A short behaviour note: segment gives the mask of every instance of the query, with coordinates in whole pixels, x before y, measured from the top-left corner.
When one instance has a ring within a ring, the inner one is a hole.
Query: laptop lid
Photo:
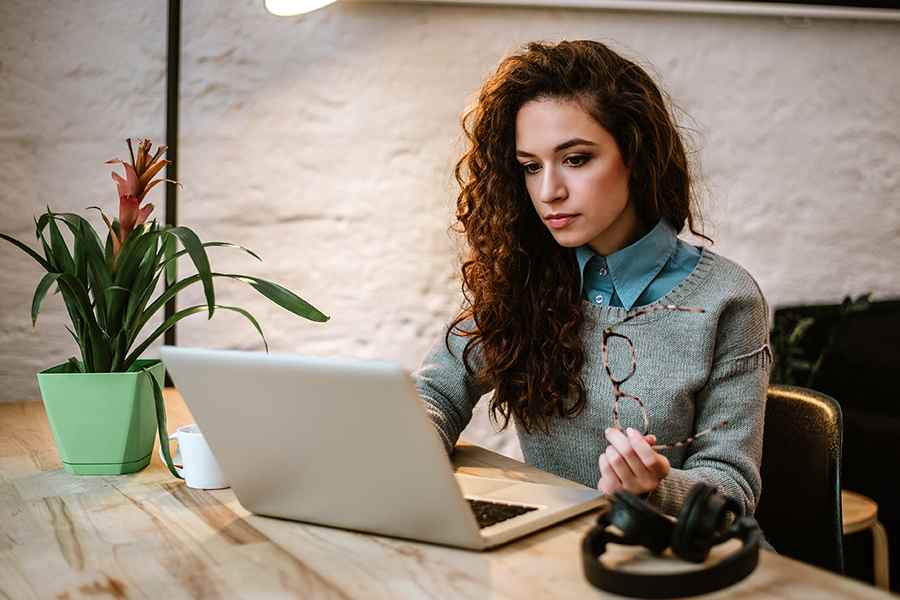
[[[242,505],[252,513],[469,548],[482,547],[479,529],[453,474],[453,467],[435,430],[427,417],[410,376],[397,364],[255,352],[162,346],[162,359]]]

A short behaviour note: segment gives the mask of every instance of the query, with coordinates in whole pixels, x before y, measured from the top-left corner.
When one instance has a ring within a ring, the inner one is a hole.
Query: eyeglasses
[[[639,407],[642,415],[644,428],[642,435],[649,435],[650,427],[649,414],[642,400],[636,396],[622,391],[620,387],[634,375],[637,365],[636,351],[632,340],[624,334],[613,332],[614,328],[636,318],[655,311],[664,310],[698,313],[704,313],[704,309],[696,307],[684,307],[673,305],[651,305],[626,314],[625,318],[618,322],[605,328],[601,336],[601,354],[603,366],[609,378],[613,388],[614,403],[613,412],[614,419],[613,426],[618,429],[622,430],[619,415],[619,401],[624,398],[635,402]],[[623,378],[616,378],[610,369],[608,357],[608,342],[610,338],[620,338],[628,344],[631,356],[631,366],[629,372]],[[684,439],[676,442],[650,446],[655,450],[669,449],[687,446],[697,439],[728,424],[727,419]]]

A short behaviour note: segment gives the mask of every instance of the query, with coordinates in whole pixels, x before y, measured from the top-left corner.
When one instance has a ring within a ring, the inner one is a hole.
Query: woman
[[[554,45],[530,43],[524,51],[503,60],[463,119],[469,145],[455,168],[460,188],[456,215],[469,247],[461,272],[466,303],[415,373],[416,384],[437,429],[450,452],[480,396],[492,390],[491,414],[506,426],[513,419],[527,463],[610,494],[621,488],[639,494],[668,514],[677,514],[692,484],[702,481],[737,499],[751,515],[759,498],[765,399],[771,356],[768,346],[767,306],[758,285],[743,268],[703,247],[696,247],[676,238],[685,227],[698,236],[694,190],[682,140],[660,91],[643,69],[595,41],[572,41]]]

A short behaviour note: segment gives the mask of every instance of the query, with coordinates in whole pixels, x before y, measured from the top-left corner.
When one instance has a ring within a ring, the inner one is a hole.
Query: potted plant
[[[329,318],[293,292],[277,284],[253,276],[212,272],[205,248],[217,246],[239,249],[259,259],[255,252],[228,242],[202,242],[190,228],[163,226],[154,220],[147,222],[154,205],[144,202],[148,192],[160,182],[177,182],[155,177],[169,161],[164,159],[165,145],[153,151],[150,139],[139,140],[136,147],[128,140],[130,162],[114,159],[106,164],[122,164],[125,176],[112,172],[119,196],[119,216],[113,221],[96,205],[106,226],[105,242],[87,220],[76,214],[47,211],[35,220],[35,234],[43,254],[2,232],[0,237],[30,255],[46,272],[35,289],[30,314],[34,325],[46,294],[53,286],[62,296],[72,326],[67,328],[80,350],[80,355],[37,374],[42,398],[65,471],[76,474],[115,474],[135,472],[149,465],[155,434],[159,434],[167,465],[177,478],[168,451],[165,411],[161,392],[164,370],[161,361],[140,358],[143,352],[168,329],[187,316],[205,311],[211,319],[216,309],[232,311],[244,316],[259,332],[268,351],[268,347],[260,325],[251,313],[239,307],[216,305],[213,279],[224,278],[242,281],[292,313],[319,323]],[[153,316],[180,291],[199,282],[204,290],[206,303],[181,309],[147,334],[143,332]],[[189,257],[198,272],[177,281],[175,263],[183,254]],[[168,285],[163,291],[156,291],[163,276]],[[69,231],[71,242],[62,234]]]
[[[776,309],[770,337],[775,360],[770,376],[770,383],[816,388],[822,368],[833,351],[837,335],[842,325],[855,315],[867,312],[871,305],[871,292],[855,297],[845,296],[839,306],[787,306]]]

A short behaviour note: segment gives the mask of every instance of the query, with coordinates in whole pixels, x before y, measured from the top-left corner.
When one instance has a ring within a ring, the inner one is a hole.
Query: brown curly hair
[[[557,44],[531,43],[520,53],[505,58],[482,87],[474,105],[463,113],[462,124],[468,143],[454,170],[460,189],[457,201],[457,224],[467,239],[468,253],[461,266],[464,306],[446,332],[446,346],[452,331],[469,338],[462,358],[468,372],[495,389],[489,412],[496,422],[500,414],[505,429],[511,416],[528,432],[535,428],[548,433],[552,418],[577,416],[585,406],[587,396],[580,374],[586,358],[581,337],[585,319],[579,291],[580,276],[573,249],[559,246],[536,215],[525,186],[522,168],[516,159],[516,116],[522,104],[539,99],[576,100],[616,141],[624,163],[630,167],[629,197],[643,223],[652,224],[665,217],[678,232],[687,224],[691,232],[709,240],[694,228],[695,210],[688,163],[683,143],[663,96],[645,70],[596,41],[564,41]],[[471,353],[479,348],[483,365],[476,372],[471,365]],[[471,319],[471,329],[461,325]]]

